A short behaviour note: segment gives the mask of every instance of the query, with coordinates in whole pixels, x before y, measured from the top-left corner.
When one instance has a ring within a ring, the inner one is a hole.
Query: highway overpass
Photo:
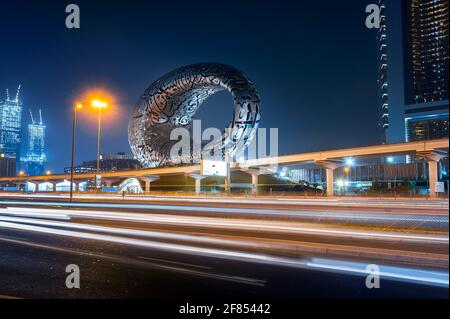
[[[258,183],[258,175],[267,173],[266,167],[273,165],[283,166],[306,163],[312,163],[320,165],[326,169],[327,185],[327,194],[332,195],[334,182],[333,171],[344,164],[344,159],[350,157],[354,158],[361,157],[411,155],[425,159],[429,166],[429,185],[434,185],[437,181],[437,163],[444,157],[448,156],[449,143],[448,139],[433,140],[392,144],[387,144],[312,152],[261,158],[247,161],[243,163],[231,162],[231,169],[244,171],[252,175],[252,185],[254,190]],[[138,170],[128,170],[105,172],[101,174],[103,181],[108,184],[113,180],[121,180],[129,178],[137,178],[145,183],[145,189],[149,191],[150,183],[160,176],[178,174],[188,174],[196,180],[196,191],[200,192],[200,182],[203,177],[200,174],[200,165],[192,165],[190,166],[180,166],[142,169]],[[0,184],[11,183],[21,184],[28,182],[37,184],[41,182],[49,182],[54,184],[66,180],[70,180],[70,174],[51,174],[53,175],[30,176],[0,177]],[[74,182],[77,184],[84,181],[95,179],[95,173],[74,174]],[[434,187],[430,187],[430,196],[435,196]]]

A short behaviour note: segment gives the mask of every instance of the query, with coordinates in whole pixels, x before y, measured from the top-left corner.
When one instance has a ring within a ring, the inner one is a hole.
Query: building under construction
[[[21,144],[21,127],[22,107],[22,103],[20,97],[20,84],[15,95],[12,99],[7,88],[5,101],[0,99],[0,153],[9,158],[14,157],[16,158],[16,163],[19,164]]]
[[[44,174],[45,164],[47,161],[47,157],[45,153],[45,133],[46,127],[43,122],[41,109],[39,109],[39,121],[36,121],[30,108],[30,114],[31,122],[28,126],[28,140],[26,157],[22,159],[25,165],[26,173],[31,176]]]

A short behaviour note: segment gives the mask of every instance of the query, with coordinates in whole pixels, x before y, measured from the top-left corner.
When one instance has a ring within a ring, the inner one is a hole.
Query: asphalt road
[[[272,200],[244,201],[237,199],[227,202],[188,198],[184,199],[159,198],[151,201],[134,200],[125,202],[117,199],[86,199],[71,207],[64,205],[64,201],[47,198],[8,198],[0,198],[0,295],[25,298],[242,298],[315,298],[320,297],[345,298],[448,298],[448,205],[435,202],[341,202],[297,201],[287,204]],[[81,289],[69,289],[65,286],[66,268],[71,263],[80,267]],[[368,264],[376,264],[380,270],[380,289],[368,289],[365,284]],[[335,219],[327,219],[322,216],[334,214]],[[387,227],[388,217],[396,216]]]

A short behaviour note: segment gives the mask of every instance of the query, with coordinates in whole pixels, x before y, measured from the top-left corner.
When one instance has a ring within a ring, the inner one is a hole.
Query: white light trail
[[[303,235],[316,235],[333,237],[365,239],[372,239],[418,243],[425,243],[448,244],[449,240],[448,235],[416,235],[412,234],[370,230],[365,231],[347,230],[342,230],[330,227],[316,225],[312,226],[307,226],[303,223],[272,221],[239,219],[231,220],[229,218],[188,216],[134,213],[123,213],[117,212],[95,211],[43,209],[11,208],[5,209],[0,209],[0,215],[15,215],[16,212],[20,214],[26,213],[28,217],[32,217],[34,212],[39,214],[46,213],[52,215],[62,214],[64,216],[74,218],[85,218],[107,220],[125,221],[130,222],[176,225],[228,229],[243,229],[253,231],[260,231],[284,233]]]
[[[279,265],[297,268],[323,270],[321,271],[342,272],[354,275],[367,275],[366,271],[361,269],[366,264],[351,262],[345,262],[329,259],[320,259],[314,258],[310,260],[302,258],[297,259],[273,256],[247,252],[231,251],[221,249],[207,248],[177,244],[164,243],[140,239],[128,238],[123,237],[88,233],[58,229],[7,222],[0,221],[0,227],[69,237],[73,237],[136,246],[179,253],[244,261]],[[389,267],[380,266],[382,276],[386,279],[419,283],[428,285],[445,287],[449,287],[448,272],[432,271],[427,270],[419,271],[411,270],[410,268],[389,266]]]

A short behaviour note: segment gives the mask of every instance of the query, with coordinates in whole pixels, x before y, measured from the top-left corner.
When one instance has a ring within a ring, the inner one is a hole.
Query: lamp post
[[[82,104],[76,104],[73,108],[73,121],[72,136],[72,140],[71,161],[71,168],[70,189],[70,202],[72,202],[73,198],[73,191],[74,171],[74,166],[75,146],[76,131],[77,119],[77,110],[82,108]]]
[[[98,127],[97,150],[97,155],[96,176],[96,189],[101,188],[101,182],[99,182],[100,166],[100,146],[101,126],[101,111],[102,109],[107,107],[107,103],[103,101],[97,100],[93,100],[91,104],[94,108],[98,109]]]

